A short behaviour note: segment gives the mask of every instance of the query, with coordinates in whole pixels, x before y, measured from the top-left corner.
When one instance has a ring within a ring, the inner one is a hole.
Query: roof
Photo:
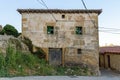
[[[108,53],[119,53],[120,55],[120,46],[109,46],[105,47],[100,47],[100,52],[101,54]]]
[[[95,13],[100,14],[102,11],[102,9],[87,9],[89,10],[81,9],[17,9],[17,10],[20,14],[23,13]]]

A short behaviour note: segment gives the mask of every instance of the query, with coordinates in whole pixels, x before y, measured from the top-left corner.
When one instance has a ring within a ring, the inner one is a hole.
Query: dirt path
[[[119,73],[115,71],[105,69],[101,69],[101,76],[105,76],[112,77],[119,77],[120,75],[120,73]]]

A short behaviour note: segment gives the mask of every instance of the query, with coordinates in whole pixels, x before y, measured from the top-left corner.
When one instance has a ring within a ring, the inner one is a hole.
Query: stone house
[[[106,47],[100,47],[100,57],[99,55],[100,63],[100,67],[103,68],[116,70],[120,72],[120,46],[114,46],[110,47],[112,46],[108,46]]]
[[[17,10],[22,16],[22,36],[28,37],[31,40],[33,45],[34,45],[33,49],[35,52],[35,47],[40,47],[46,54],[46,59],[50,64],[57,65],[61,65],[59,64],[66,65],[74,64],[81,65],[86,65],[90,67],[94,72],[98,73],[99,71],[99,45],[98,26],[98,15],[103,11],[100,9],[95,9],[97,10],[92,9],[90,10],[72,9],[65,10],[57,9],[19,9]]]

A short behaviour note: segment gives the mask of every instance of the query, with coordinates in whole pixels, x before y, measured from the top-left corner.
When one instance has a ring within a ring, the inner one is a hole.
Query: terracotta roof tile
[[[100,14],[102,11],[102,9],[91,9],[87,10],[83,9],[18,9],[16,10],[20,13],[52,13],[50,12],[55,13],[96,13]]]
[[[100,53],[103,53],[101,54],[106,53],[108,52],[109,53],[119,53],[120,55],[120,46],[111,46],[113,47],[108,46],[106,47],[100,47]]]

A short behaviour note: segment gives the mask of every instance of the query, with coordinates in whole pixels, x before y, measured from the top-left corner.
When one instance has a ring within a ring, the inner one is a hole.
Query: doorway
[[[60,48],[49,48],[49,64],[54,65],[61,65],[62,61],[62,49]]]
[[[108,63],[108,68],[110,68],[111,67],[110,62],[110,55],[107,55]]]

